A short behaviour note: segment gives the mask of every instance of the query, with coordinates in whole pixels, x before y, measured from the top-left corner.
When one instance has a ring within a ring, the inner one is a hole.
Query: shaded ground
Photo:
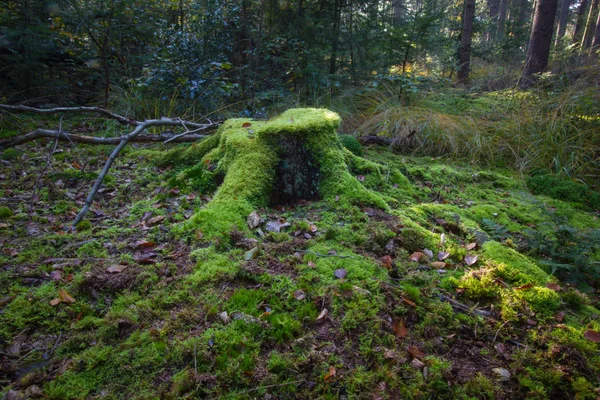
[[[46,147],[31,144],[2,161],[0,206],[7,207],[0,222],[0,346],[0,383],[7,398],[41,397],[56,398],[368,398],[597,398],[599,349],[588,332],[600,332],[595,275],[600,256],[594,240],[600,229],[599,215],[578,205],[534,195],[511,172],[487,171],[439,159],[403,157],[384,151],[369,151],[367,158],[398,167],[415,185],[411,194],[391,185],[373,186],[368,175],[356,178],[383,194],[393,207],[392,213],[365,207],[337,208],[321,201],[257,211],[262,220],[259,231],[232,232],[229,241],[206,242],[199,230],[190,241],[172,235],[171,227],[187,219],[209,199],[192,189],[166,184],[178,171],[158,168],[131,152],[116,163],[89,219],[75,234],[64,232],[64,225],[74,218],[97,171],[111,149],[66,146],[49,158]],[[290,223],[280,232],[268,232],[267,222]],[[247,253],[259,243],[260,250],[255,256]],[[547,275],[554,270],[561,280]]]

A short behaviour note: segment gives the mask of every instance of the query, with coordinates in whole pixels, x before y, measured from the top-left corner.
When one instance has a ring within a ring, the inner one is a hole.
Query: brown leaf
[[[409,258],[411,261],[418,262],[423,255],[423,253],[421,252],[415,252],[409,256]]]
[[[357,176],[357,178],[360,182],[364,182],[365,180],[365,176],[361,175]]]
[[[424,250],[423,248],[423,253],[430,259],[434,258],[433,257],[433,251],[429,249],[425,248]]]
[[[70,164],[76,169],[81,170],[82,168],[82,166],[76,161],[74,161]]]
[[[328,309],[326,308],[324,308],[319,315],[316,320],[317,323],[323,323],[327,317],[328,313]]]
[[[589,340],[593,342],[598,343],[600,342],[600,333],[597,332],[593,330],[586,330],[588,331],[584,332],[584,337]]]
[[[408,331],[406,327],[402,318],[395,318],[393,322],[393,329],[396,334],[397,338],[403,338],[407,336]]]
[[[336,370],[334,366],[330,366],[328,373],[324,376],[324,380],[325,382],[329,382],[333,380],[333,379],[336,374]]]
[[[407,349],[408,352],[416,358],[421,359],[426,355],[420,350],[420,349],[415,346],[409,346]]]
[[[386,255],[381,258],[381,260],[382,264],[389,270],[392,266],[392,258],[388,255]]]
[[[469,251],[470,251],[477,248],[477,243],[473,242],[475,243],[470,243],[466,245],[466,249]]]
[[[535,286],[532,284],[527,284],[517,287],[513,288],[516,290],[526,290],[531,288]]]
[[[67,304],[71,304],[75,302],[76,300],[68,294],[65,290],[61,289],[58,290],[59,297],[61,301]]]
[[[147,225],[151,226],[156,224],[159,223],[165,219],[165,216],[160,215],[155,217],[154,217],[150,219],[147,221]]]
[[[402,297],[402,301],[409,305],[413,307],[416,307],[416,303],[415,303],[412,301],[406,298]]]
[[[299,289],[294,292],[294,298],[297,300],[304,300],[306,297],[306,295],[304,291],[300,289]]]
[[[50,304],[52,306],[56,306],[61,303],[61,299],[60,298],[56,298],[52,300],[51,299]]]
[[[156,247],[156,244],[154,242],[143,240],[141,240],[134,243],[133,246],[134,249],[147,249],[151,248]]]
[[[252,124],[250,122],[246,122],[242,124],[243,129],[244,128],[248,128],[252,126]]]
[[[548,282],[546,285],[546,287],[554,291],[561,291],[561,286],[559,284],[552,282]]]
[[[432,262],[430,263],[431,267],[438,269],[440,269],[445,268],[446,264],[445,262],[439,261],[435,261],[437,262]]]
[[[60,281],[62,278],[62,272],[59,270],[54,270],[50,272],[50,278],[54,281]]]
[[[559,311],[555,316],[555,318],[558,322],[562,322],[564,319],[566,315],[565,314],[563,311]]]
[[[476,255],[466,255],[464,258],[465,263],[469,266],[474,265],[478,260],[478,256]]]
[[[123,270],[129,266],[120,264],[118,265],[109,266],[106,270],[109,273],[119,273],[123,271]]]
[[[316,268],[316,264],[314,262],[310,261],[307,263],[308,267],[312,268]]]
[[[448,252],[438,252],[438,259],[439,261],[443,261],[444,260],[450,256],[450,253]]]
[[[309,227],[310,232],[315,233],[318,231],[318,227],[316,225],[312,224]]]

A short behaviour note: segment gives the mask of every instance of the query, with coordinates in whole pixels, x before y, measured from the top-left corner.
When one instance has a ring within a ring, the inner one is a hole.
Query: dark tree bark
[[[500,5],[497,24],[496,35],[496,40],[499,41],[504,39],[506,21],[507,17],[508,5],[508,0],[501,0]]]
[[[334,0],[333,5],[333,30],[331,46],[330,62],[329,73],[333,75],[336,71],[337,66],[336,65],[338,49],[339,39],[340,24],[341,14],[341,0]]]
[[[592,4],[591,4],[583,37],[581,44],[581,50],[583,51],[590,48],[595,32],[595,26],[598,13],[598,8],[600,0],[592,0]]]
[[[500,0],[488,0],[487,3],[488,4],[490,21],[491,21],[487,34],[487,41],[489,42],[494,40],[496,35],[497,22],[500,4]]]
[[[403,17],[404,19],[402,0],[392,0],[393,21],[393,25],[395,26],[399,26],[401,24]]]
[[[536,6],[529,46],[526,59],[526,63],[519,84],[522,89],[531,86],[534,81],[533,75],[544,71],[548,64],[550,50],[554,28],[555,17],[557,8],[557,0],[538,0]]]
[[[475,8],[475,0],[464,0],[464,4],[461,39],[461,45],[459,51],[459,60],[458,81],[463,84],[467,83],[469,76],[471,47],[473,28],[473,23]]]
[[[562,0],[561,3],[560,13],[558,21],[558,25],[555,43],[555,46],[558,46],[565,34],[569,15],[569,8],[571,4],[571,0]]]
[[[578,10],[577,15],[577,19],[573,39],[573,43],[579,43],[581,40],[585,29],[586,19],[586,13],[588,2],[588,0],[581,0]]]

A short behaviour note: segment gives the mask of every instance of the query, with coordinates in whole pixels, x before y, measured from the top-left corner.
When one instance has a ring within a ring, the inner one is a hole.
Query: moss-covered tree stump
[[[358,157],[342,146],[337,133],[341,117],[327,109],[290,109],[278,117],[267,121],[259,121],[248,119],[231,119],[226,121],[214,136],[185,150],[177,150],[161,156],[164,163],[188,163],[192,160],[201,160],[194,166],[179,174],[177,179],[203,188],[215,182],[218,186],[212,200],[201,210],[179,228],[185,231],[201,229],[205,238],[225,235],[235,228],[244,230],[246,218],[253,210],[266,206],[292,203],[299,200],[324,200],[341,207],[348,204],[362,204],[389,210],[388,202],[379,194],[365,187],[351,172],[369,174],[379,180],[402,185],[408,185],[406,178],[397,170],[390,171],[384,166]]]

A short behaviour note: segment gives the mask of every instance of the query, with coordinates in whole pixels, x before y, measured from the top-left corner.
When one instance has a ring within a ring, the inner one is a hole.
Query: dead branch
[[[77,135],[65,131],[41,129],[37,129],[29,133],[6,140],[0,142],[0,150],[12,147],[40,139],[51,139],[76,143],[102,145],[118,145],[124,136],[114,137],[97,137],[93,136]],[[208,136],[200,134],[189,134],[186,132],[176,135],[172,132],[165,132],[158,135],[141,135],[131,139],[130,142],[135,143],[171,142],[175,143],[192,142],[202,139]]]
[[[107,118],[114,119],[124,125],[130,125],[134,126],[139,125],[139,122],[129,118],[122,116],[100,107],[66,107],[44,108],[45,109],[31,107],[22,105],[12,105],[0,104],[0,109],[15,112],[30,112],[40,114],[47,114],[70,113],[78,114],[85,113],[97,113]]]

